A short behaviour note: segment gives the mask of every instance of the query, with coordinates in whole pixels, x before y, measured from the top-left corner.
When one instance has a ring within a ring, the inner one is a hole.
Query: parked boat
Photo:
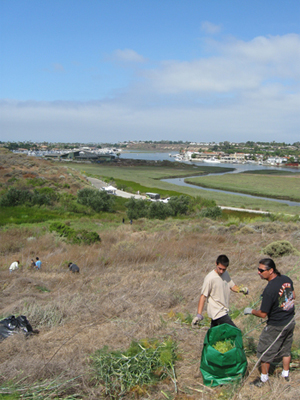
[[[210,157],[212,158],[204,159],[203,162],[208,163],[218,163],[218,164],[222,162],[214,157]]]

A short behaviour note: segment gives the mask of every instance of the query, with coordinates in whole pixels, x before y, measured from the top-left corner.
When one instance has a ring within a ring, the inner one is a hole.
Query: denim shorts
[[[290,356],[291,352],[291,348],[293,340],[293,332],[295,327],[295,323],[296,322],[292,321],[287,328],[283,326],[266,325],[260,336],[258,345],[257,350],[257,356],[259,359],[262,355],[261,362],[271,362],[275,359]],[[270,344],[272,346],[269,348]]]

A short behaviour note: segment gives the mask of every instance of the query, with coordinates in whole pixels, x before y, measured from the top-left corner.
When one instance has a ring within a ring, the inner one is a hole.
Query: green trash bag
[[[216,386],[230,383],[241,378],[245,375],[247,368],[247,359],[244,350],[241,330],[229,324],[223,324],[211,328],[208,330],[204,340],[200,368],[203,378],[203,383],[207,386]],[[218,342],[228,340],[233,343],[234,347],[230,350],[224,353],[220,352],[213,347]]]

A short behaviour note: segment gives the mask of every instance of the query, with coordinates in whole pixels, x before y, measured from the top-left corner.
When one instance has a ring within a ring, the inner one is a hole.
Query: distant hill
[[[66,192],[75,195],[79,189],[89,186],[88,182],[79,171],[61,165],[57,162],[42,159],[35,157],[30,157],[26,155],[13,153],[6,149],[0,148],[0,192],[6,189],[13,187],[20,189],[25,189],[29,190],[37,188],[48,187],[52,188],[60,192]]]

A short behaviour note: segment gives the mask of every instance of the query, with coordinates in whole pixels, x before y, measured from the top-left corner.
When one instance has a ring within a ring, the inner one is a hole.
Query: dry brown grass
[[[233,396],[230,388],[222,387],[212,389],[204,387],[199,369],[202,344],[207,328],[195,329],[168,317],[169,311],[196,313],[203,277],[213,268],[217,254],[226,253],[230,259],[230,274],[237,284],[246,284],[251,291],[248,297],[233,294],[231,298],[232,307],[240,310],[259,299],[259,295],[265,285],[256,274],[257,261],[262,257],[261,249],[273,240],[288,240],[300,251],[300,243],[295,234],[300,227],[296,225],[276,224],[276,229],[262,229],[263,223],[250,234],[240,227],[219,234],[220,224],[206,221],[178,221],[150,222],[143,220],[132,225],[122,224],[106,230],[101,228],[102,243],[91,246],[76,246],[65,243],[40,227],[21,229],[12,228],[0,231],[0,260],[1,316],[24,314],[40,333],[27,339],[21,334],[5,339],[1,344],[0,362],[1,366],[0,382],[23,377],[25,383],[54,378],[60,375],[60,380],[78,377],[76,391],[87,399],[102,399],[101,387],[96,387],[90,375],[89,355],[105,345],[113,349],[126,349],[133,339],[173,337],[177,341],[181,356],[176,365],[179,392],[175,395],[173,382],[164,381],[154,389],[149,389],[148,395],[140,398],[166,399],[163,393],[169,393],[171,399],[227,399]],[[296,370],[291,372],[292,380],[289,384],[274,375],[270,378],[270,384],[262,389],[250,389],[247,381],[236,398],[243,399],[289,399],[299,397],[300,371]],[[296,293],[300,293],[299,277],[300,265],[299,258],[293,255],[276,260],[279,270],[285,273],[292,272]],[[42,271],[33,271],[28,268],[31,259],[37,255],[42,259]],[[10,276],[7,268],[14,259],[19,259],[23,268]],[[249,319],[241,314],[236,320],[237,325],[246,331],[250,330]],[[73,261],[80,266],[80,275],[68,273],[67,261]],[[251,332],[255,345],[262,326]],[[295,343],[300,344],[300,334],[298,326],[295,333]],[[255,357],[249,357],[249,371],[256,362]],[[253,378],[259,373],[255,370]]]
[[[0,187],[9,188],[14,186],[20,189],[31,189],[34,187],[29,181],[33,179],[40,179],[41,183],[40,187],[49,187],[61,192],[67,192],[76,195],[78,190],[89,185],[88,181],[76,170],[63,167],[58,163],[56,162],[20,154],[14,154],[7,150],[0,147],[0,161],[1,165],[0,172]]]

